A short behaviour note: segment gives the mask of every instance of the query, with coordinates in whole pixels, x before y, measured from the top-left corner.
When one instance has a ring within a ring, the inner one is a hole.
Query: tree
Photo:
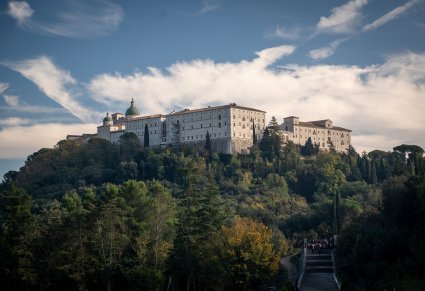
[[[150,138],[148,125],[146,124],[145,123],[144,132],[144,146],[145,148],[149,147],[150,143],[149,138]]]
[[[253,120],[252,122],[252,126],[253,130],[252,135],[253,133],[253,145],[256,145],[257,143],[257,138],[255,128],[255,124]]]
[[[178,286],[184,287],[188,290],[197,289],[201,286],[207,286],[211,280],[210,275],[206,272],[211,265],[204,265],[204,255],[207,249],[205,243],[211,238],[213,233],[220,227],[224,220],[224,211],[222,208],[222,203],[212,177],[209,178],[199,175],[199,170],[191,161],[185,170],[186,181],[185,188],[180,199],[178,217],[177,231],[171,256],[171,267]]]
[[[29,289],[36,284],[37,277],[36,262],[32,248],[34,241],[38,236],[38,233],[35,222],[35,218],[31,212],[32,202],[31,198],[24,190],[17,187],[12,183],[4,190],[0,194],[0,256],[1,260],[0,269],[0,279],[3,288],[10,290]]]
[[[211,141],[211,137],[208,131],[207,132],[206,136],[205,151],[206,149],[207,153],[211,153],[212,149]]]
[[[236,217],[234,225],[229,227],[223,226],[219,234],[222,239],[219,245],[220,256],[226,271],[225,275],[227,286],[229,290],[244,290],[248,289],[255,290],[270,279],[278,271],[280,258],[274,250],[272,241],[273,235],[271,229],[266,226],[251,219]]]
[[[132,132],[127,132],[125,133],[119,137],[119,141],[121,158],[123,160],[133,160],[135,154],[139,151],[140,147],[140,141],[136,134]]]
[[[314,146],[312,142],[311,137],[309,137],[306,142],[304,146],[301,149],[301,154],[305,156],[311,156],[315,154],[316,152],[315,146]]]
[[[269,124],[265,129],[260,144],[260,148],[263,153],[264,157],[268,159],[268,160],[272,160],[274,157],[278,157],[282,151],[282,147],[283,143],[280,133],[280,127],[277,122],[276,118],[273,116]]]

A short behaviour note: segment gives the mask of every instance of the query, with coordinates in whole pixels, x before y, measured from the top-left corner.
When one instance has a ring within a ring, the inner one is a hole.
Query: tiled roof
[[[331,128],[328,128],[322,125],[316,123],[314,123],[318,121],[301,122],[300,120],[299,125],[302,126],[316,128],[326,129],[333,130],[338,130],[351,132],[352,130],[336,126],[332,126]]]
[[[210,106],[206,108],[195,109],[191,110],[192,109],[186,109],[168,114],[169,115],[177,115],[189,113],[193,113],[211,110],[223,109],[232,107],[235,108],[245,110],[255,111],[265,113],[267,112],[257,109],[248,107],[240,106],[239,106],[235,104],[230,104],[228,105]]]

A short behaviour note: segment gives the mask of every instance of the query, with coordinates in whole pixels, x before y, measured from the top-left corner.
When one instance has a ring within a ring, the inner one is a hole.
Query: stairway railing
[[[307,246],[306,239],[304,239],[303,248],[302,254],[299,262],[297,278],[297,290],[301,289],[300,288],[303,276],[304,275],[306,258]]]
[[[337,285],[339,290],[341,289],[341,285],[338,279],[336,274],[335,263],[335,253],[336,249],[334,248],[331,253],[332,255],[332,262],[334,271],[333,274],[334,281],[335,281]]]

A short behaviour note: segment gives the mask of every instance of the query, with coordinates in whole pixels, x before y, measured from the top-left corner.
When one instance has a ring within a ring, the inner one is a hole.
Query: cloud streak
[[[2,82],[0,82],[0,94],[7,90],[9,87],[10,86],[6,83]]]
[[[284,39],[291,40],[295,40],[300,39],[302,31],[304,30],[298,27],[292,28],[286,28],[281,26],[277,26],[273,32],[270,32],[266,34],[267,37],[274,38]]]
[[[331,14],[327,17],[322,16],[316,26],[316,33],[324,33],[345,34],[349,34],[353,32],[360,21],[362,16],[361,13],[361,8],[367,4],[368,0],[352,0],[341,6],[336,7],[331,10]]]
[[[309,57],[314,60],[319,60],[327,58],[333,55],[340,44],[349,39],[347,38],[343,38],[345,39],[338,39],[330,43],[328,46],[313,50],[312,49],[309,53]]]
[[[203,0],[202,2],[202,6],[201,10],[199,10],[198,14],[202,14],[201,15],[215,10],[219,8],[219,5],[216,3],[212,3],[211,1]]]
[[[116,4],[103,0],[97,0],[92,3],[77,0],[67,2],[67,7],[62,11],[57,11],[52,20],[45,22],[35,20],[33,16],[35,12],[26,1],[13,1],[9,2],[8,14],[16,20],[20,26],[41,34],[52,35],[75,38],[81,38],[98,35],[105,35],[117,29],[123,18],[123,11],[121,7]]]
[[[13,95],[4,95],[3,97],[7,105],[11,106],[12,107],[16,107],[19,103],[19,96]]]
[[[365,31],[373,30],[401,16],[418,4],[424,1],[420,0],[411,0],[406,3],[405,4],[394,9],[371,23],[364,26],[362,30]]]
[[[42,56],[37,58],[16,62],[3,62],[2,64],[13,70],[18,72],[23,76],[34,83],[44,94],[62,106],[75,116],[81,120],[87,122],[98,119],[99,115],[80,104],[76,99],[76,95],[69,87],[77,84],[77,81],[73,78],[69,72],[57,67],[52,61],[51,59],[45,56]]]

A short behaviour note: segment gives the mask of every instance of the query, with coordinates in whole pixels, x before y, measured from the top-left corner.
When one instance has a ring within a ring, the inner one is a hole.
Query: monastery
[[[97,127],[97,134],[68,135],[67,140],[86,140],[93,137],[99,137],[117,144],[121,135],[127,132],[133,132],[144,144],[145,128],[147,126],[149,137],[149,146],[153,147],[170,145],[177,146],[181,144],[192,144],[196,146],[204,146],[209,134],[213,151],[228,154],[248,152],[253,143],[253,135],[255,131],[257,140],[261,140],[265,125],[265,116],[266,112],[258,109],[241,106],[232,103],[228,105],[215,106],[199,109],[186,109],[164,115],[160,114],[145,116],[141,116],[133,99],[125,114],[119,113],[107,114],[103,120],[103,124]],[[321,149],[329,149],[331,141],[337,151],[346,151],[350,143],[350,130],[333,126],[332,121],[328,120],[305,122],[300,122],[298,117],[286,117],[281,127],[281,134],[284,141],[292,141],[298,145],[304,145],[308,137],[312,138],[313,143],[319,143]]]

